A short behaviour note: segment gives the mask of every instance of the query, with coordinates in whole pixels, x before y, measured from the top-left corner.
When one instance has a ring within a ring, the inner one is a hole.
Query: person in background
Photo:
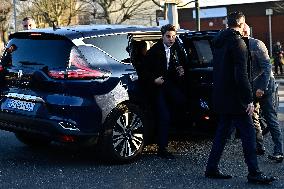
[[[262,115],[266,121],[267,127],[271,133],[272,139],[274,143],[274,150],[273,154],[268,156],[268,158],[277,162],[283,162],[283,143],[281,129],[278,120],[277,116],[277,112],[274,105],[275,101],[275,79],[273,75],[267,48],[263,42],[257,39],[250,37],[250,28],[246,23],[243,32],[244,37],[248,37],[248,46],[251,54],[252,68],[252,74],[254,93],[254,102],[256,106],[255,110],[253,117],[254,123],[256,130],[257,154],[261,155],[265,153],[265,150],[263,144],[263,139],[261,127],[259,120],[259,108],[261,109]]]
[[[3,53],[3,57],[1,58],[1,62],[0,62],[3,70],[3,66],[4,67],[12,66],[12,53],[17,50],[18,47],[14,44],[10,45],[10,46],[6,48],[5,52]]]
[[[169,128],[173,119],[174,111],[181,108],[184,104],[185,97],[183,93],[180,89],[178,85],[179,79],[183,78],[184,72],[183,66],[177,63],[178,62],[176,54],[177,50],[175,47],[176,33],[177,32],[175,26],[168,24],[161,27],[162,38],[150,48],[147,52],[145,60],[145,68],[143,68],[143,77],[149,89],[150,86],[152,88],[150,90],[153,96],[153,100],[155,112],[157,116],[158,134],[158,151],[157,155],[163,158],[169,159],[173,159],[175,157],[167,150],[168,144],[168,136]]]
[[[228,28],[219,32],[219,33],[213,40],[213,97],[213,108],[218,118],[218,126],[206,166],[205,177],[213,179],[229,179],[233,176],[222,173],[219,169],[219,163],[227,141],[232,131],[232,126],[237,128],[240,134],[245,161],[249,172],[247,176],[248,182],[266,184],[270,183],[276,179],[265,175],[259,170],[257,159],[256,150],[255,130],[253,125],[252,116],[254,110],[252,89],[249,78],[250,73],[248,65],[248,52],[247,47],[241,35],[245,24],[245,15],[241,12],[237,11],[229,14],[227,18]]]
[[[147,42],[145,41],[133,41],[132,46],[133,46],[132,57],[132,62],[137,72],[138,76],[143,76],[143,74],[142,72],[146,70],[143,70],[143,65],[145,61],[145,57],[147,52]]]
[[[281,59],[282,58],[284,54],[281,43],[279,42],[281,41],[277,41],[273,48],[273,54],[274,64],[275,74],[278,75],[278,66],[280,70],[280,74],[283,74],[283,70],[282,66]]]
[[[35,20],[33,18],[29,17],[25,17],[22,21],[22,24],[23,30],[29,30],[37,28],[36,27]]]

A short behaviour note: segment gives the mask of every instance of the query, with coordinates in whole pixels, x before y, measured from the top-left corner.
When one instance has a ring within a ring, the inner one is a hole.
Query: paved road
[[[32,149],[17,141],[13,134],[8,132],[0,131],[0,188],[49,188],[67,189],[80,188],[84,189],[91,188],[141,189],[146,188],[193,188],[204,189],[251,188],[284,188],[284,163],[277,164],[268,160],[267,155],[258,157],[260,167],[264,172],[278,177],[278,181],[269,186],[260,186],[246,183],[246,177],[247,173],[245,164],[242,156],[240,140],[231,140],[227,146],[222,160],[221,167],[225,172],[232,174],[234,178],[230,180],[213,180],[204,178],[204,169],[205,165],[211,145],[211,139],[201,138],[194,138],[183,140],[172,140],[170,145],[176,156],[176,160],[164,160],[155,156],[155,146],[148,146],[145,150],[141,158],[133,163],[121,165],[110,165],[98,158],[93,154],[88,151],[75,151],[56,146],[44,149]],[[268,152],[272,152],[272,145],[270,135],[265,136],[265,145]],[[284,112],[284,107],[281,106],[279,116],[283,130]],[[280,97],[281,103],[284,103],[284,93],[280,92]],[[280,91],[283,91],[284,87],[280,85]]]
[[[16,140],[12,134],[4,132],[0,132],[0,188],[80,188],[84,189],[89,188],[114,188],[121,189],[158,188],[196,188],[203,189],[214,188],[218,189],[237,188],[262,188],[264,187],[246,183],[246,168],[240,151],[241,147],[238,140],[230,142],[227,147],[222,162],[222,169],[227,172],[234,175],[234,178],[230,180],[213,180],[204,178],[203,175],[204,166],[208,155],[211,144],[210,140],[203,139],[189,140],[182,142],[172,141],[171,145],[173,148],[177,157],[175,160],[162,160],[147,150],[139,160],[130,164],[122,165],[110,165],[105,163],[99,159],[91,157],[90,153],[84,152],[77,152],[67,151],[59,147],[50,149],[38,150],[33,150],[23,145]],[[265,157],[259,157],[260,168],[267,173],[277,176],[280,179],[268,188],[284,188],[283,164],[276,164],[271,162]],[[271,140],[266,136],[266,148]]]

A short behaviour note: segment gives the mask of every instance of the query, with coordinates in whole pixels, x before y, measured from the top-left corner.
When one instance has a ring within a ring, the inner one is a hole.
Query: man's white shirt
[[[169,47],[164,44],[166,54],[167,62],[167,68],[168,68],[170,60],[170,47]]]

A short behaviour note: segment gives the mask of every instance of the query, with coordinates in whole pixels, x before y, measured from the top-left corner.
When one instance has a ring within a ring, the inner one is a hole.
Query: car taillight
[[[105,74],[99,71],[95,70],[90,70],[78,69],[74,69],[72,70],[68,70],[67,73],[67,78],[71,79],[75,79],[92,78],[103,78]]]
[[[109,73],[98,69],[91,69],[82,57],[81,58],[78,52],[74,49],[72,49],[70,54],[69,65],[67,69],[65,70],[49,70],[48,73],[49,76],[56,79],[91,79],[104,78],[109,77],[110,74]]]
[[[66,71],[54,70],[49,70],[48,73],[49,77],[57,79],[64,79],[66,74]]]
[[[30,36],[41,36],[43,34],[39,33],[30,33]]]
[[[0,71],[1,73],[4,69],[2,65],[0,65]]]

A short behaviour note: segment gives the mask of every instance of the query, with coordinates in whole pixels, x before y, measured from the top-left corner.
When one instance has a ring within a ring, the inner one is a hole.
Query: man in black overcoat
[[[256,152],[256,143],[255,139],[256,135],[252,119],[252,115],[254,110],[252,87],[249,80],[250,67],[248,63],[248,51],[245,43],[242,38],[241,34],[243,30],[245,22],[245,17],[243,13],[239,12],[233,12],[227,16],[228,28],[222,31],[214,38],[213,43],[213,108],[218,117],[218,126],[215,137],[213,141],[212,148],[207,163],[205,175],[207,178],[224,179],[229,179],[233,176],[224,174],[219,170],[218,165],[225,146],[226,142],[230,135],[232,130],[232,126],[236,127],[239,131],[241,139],[245,161],[249,171],[247,178],[249,182],[266,184],[272,182],[275,178],[266,176],[259,170]]]

